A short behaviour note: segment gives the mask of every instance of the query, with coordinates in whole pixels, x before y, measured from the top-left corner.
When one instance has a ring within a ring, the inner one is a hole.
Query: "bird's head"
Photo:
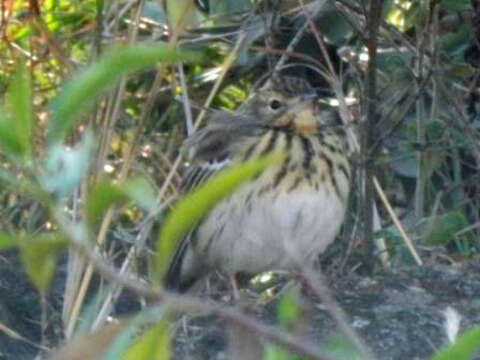
[[[269,127],[290,128],[294,131],[307,134],[316,132],[318,123],[319,112],[318,107],[318,97],[315,91],[307,81],[299,77],[285,76],[274,76],[267,81],[265,85],[252,95],[250,99],[239,109],[239,112],[247,118],[257,121],[263,125]]]

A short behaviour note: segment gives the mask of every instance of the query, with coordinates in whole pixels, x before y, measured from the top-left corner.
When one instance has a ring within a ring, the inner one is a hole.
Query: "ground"
[[[345,311],[352,325],[378,359],[426,359],[448,343],[444,325],[444,312],[447,307],[455,309],[462,317],[460,333],[480,322],[480,262],[471,260],[462,264],[413,266],[394,271],[382,271],[370,277],[353,273],[328,279],[332,293],[339,304]],[[21,271],[14,253],[10,253],[0,259],[0,325],[14,330],[29,341],[39,344],[41,340],[39,322],[40,307],[38,296]],[[227,359],[225,322],[209,317],[187,320],[178,332],[175,341],[176,359]],[[301,332],[321,345],[331,343],[334,336],[339,334],[336,324],[319,300],[309,296],[309,324],[304,326]],[[48,345],[60,341],[60,319],[62,286],[62,273],[61,268],[48,299]],[[33,359],[40,349],[23,340],[17,339],[1,331],[0,340],[0,359]],[[250,310],[272,325],[276,318],[276,301],[268,305]]]

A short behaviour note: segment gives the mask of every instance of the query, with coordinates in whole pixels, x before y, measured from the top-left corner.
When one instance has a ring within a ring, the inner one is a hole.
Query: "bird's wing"
[[[232,153],[236,147],[245,137],[263,131],[258,123],[244,118],[238,118],[232,114],[232,119],[211,122],[208,126],[197,132],[186,141],[185,147],[190,159],[190,164],[180,185],[180,189],[183,194],[191,191],[222,170],[228,167],[232,161]],[[197,225],[191,232],[181,240],[172,259],[167,273],[164,279],[165,288],[182,292],[187,290],[198,279],[203,276],[201,260],[194,256],[189,255],[192,251],[190,244],[194,241]]]
[[[229,114],[227,119],[217,120],[212,121],[208,126],[192,135],[185,143],[185,148],[189,155],[190,161],[189,167],[184,176],[180,188],[182,194],[190,191],[217,173],[230,165],[232,160],[232,153],[237,145],[247,136],[263,131],[259,123],[234,114]]]
[[[217,173],[228,166],[230,164],[230,160],[228,157],[219,162],[215,159],[209,161],[205,161],[198,164],[190,165],[183,176],[182,181],[180,185],[180,189],[181,193],[187,193],[191,191]]]

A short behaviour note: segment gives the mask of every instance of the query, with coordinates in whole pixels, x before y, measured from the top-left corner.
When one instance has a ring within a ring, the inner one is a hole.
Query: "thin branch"
[[[376,114],[376,67],[379,23],[381,16],[381,0],[370,0],[369,5],[367,21],[367,27],[368,39],[366,45],[369,57],[367,67],[366,98],[367,107],[366,111],[366,115],[363,122],[361,139],[362,144],[361,148],[363,164],[363,202],[364,240],[366,244],[372,244],[373,236],[374,191],[372,182],[375,175],[375,167],[372,161],[372,155],[371,151],[375,138],[374,133]],[[367,258],[373,252],[371,246],[367,246],[368,252]]]
[[[317,271],[315,271],[311,268],[302,269],[302,275],[305,279],[310,287],[318,298],[322,301],[323,304],[328,310],[336,322],[342,332],[357,348],[365,359],[375,360],[375,358],[372,353],[364,343],[363,341],[353,328],[353,327],[348,324],[347,316],[343,310],[334,299],[330,292],[329,288],[327,286],[322,274]]]
[[[406,245],[415,261],[420,267],[424,264],[415,249],[411,240],[406,233],[403,226],[395,213],[388,200],[385,194],[381,188],[376,178],[374,178],[373,181],[375,187],[380,197],[393,221]]]

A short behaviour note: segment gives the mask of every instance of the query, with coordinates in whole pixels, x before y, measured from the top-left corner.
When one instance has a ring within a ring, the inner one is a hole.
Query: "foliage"
[[[193,128],[203,107],[234,111],[271,71],[280,57],[286,57],[288,65],[283,71],[308,78],[330,105],[345,99],[348,107],[339,109],[345,129],[356,128],[357,123],[348,123],[346,113],[365,120],[368,61],[364,6],[360,1],[262,1],[246,0],[107,2],[102,0],[2,1],[2,41],[0,45],[0,214],[0,251],[17,249],[26,275],[46,300],[59,260],[70,247],[66,284],[74,284],[64,292],[63,323],[67,340],[71,341],[85,302],[86,289],[93,291],[92,269],[115,264],[116,272],[109,277],[100,271],[98,303],[90,308],[82,327],[86,333],[80,339],[114,359],[168,358],[171,336],[164,314],[149,323],[101,328],[113,310],[125,284],[105,283],[115,275],[128,284],[135,269],[151,291],[159,290],[154,280],[162,274],[179,240],[222,198],[267,166],[279,160],[275,157],[241,165],[219,175],[171,207],[179,197],[178,184],[182,171],[179,149],[187,131]],[[439,246],[461,262],[478,255],[479,188],[478,177],[480,120],[476,102],[476,70],[466,59],[466,53],[477,40],[469,21],[458,20],[456,15],[471,16],[470,0],[413,1],[384,1],[377,43],[379,48],[375,66],[377,117],[370,120],[376,135],[366,152],[352,156],[353,163],[368,153],[390,204],[378,202],[380,224],[376,235],[386,235],[389,255],[397,265],[410,264],[397,225],[393,225],[385,207],[391,205],[425,259]],[[277,303],[279,328],[293,328],[303,320],[299,293],[289,292]],[[439,352],[433,359],[470,358],[478,341],[478,328],[474,328],[451,347]],[[353,192],[345,238],[359,243],[355,230],[363,205],[360,191]],[[325,342],[329,355],[351,357],[354,351],[344,339]],[[274,343],[268,344],[265,359],[293,359],[296,355]],[[160,230],[153,246],[148,235],[159,226]],[[155,277],[144,276],[152,258]],[[98,338],[87,335],[98,327]],[[147,256],[153,247],[155,255]]]
[[[468,360],[473,358],[479,353],[480,349],[480,327],[476,326],[464,334],[453,344],[445,349],[438,352],[431,360],[445,360],[449,359]]]

